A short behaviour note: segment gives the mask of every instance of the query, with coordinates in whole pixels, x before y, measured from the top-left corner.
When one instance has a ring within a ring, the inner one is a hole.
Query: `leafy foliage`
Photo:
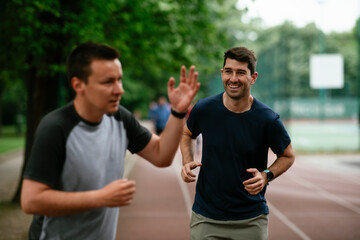
[[[345,88],[329,90],[328,94],[332,96],[357,96],[357,55],[356,49],[357,43],[355,33],[332,33],[325,36],[318,30],[314,24],[310,24],[302,28],[298,28],[286,21],[284,24],[259,32],[259,42],[257,54],[258,56],[258,67],[259,77],[253,92],[261,97],[267,99],[297,97],[311,97],[318,96],[318,90],[310,89],[309,78],[310,68],[309,61],[311,54],[328,53],[339,53],[343,55],[344,60]]]
[[[123,65],[125,74],[124,85],[126,92],[123,99],[122,104],[133,111],[137,109],[146,110],[148,103],[158,94],[166,94],[166,83],[170,76],[178,75],[181,65],[189,66],[198,62],[204,63],[211,62],[217,58],[218,52],[226,42],[226,37],[220,37],[215,18],[221,20],[221,16],[216,7],[221,5],[222,1],[212,1],[196,0],[189,3],[184,0],[164,0],[160,1],[152,0],[111,0],[107,1],[87,0],[78,1],[62,0],[6,0],[2,12],[2,34],[0,50],[1,55],[0,84],[1,90],[6,86],[14,85],[9,81],[16,79],[23,84],[26,97],[26,107],[27,125],[25,159],[25,166],[29,155],[36,127],[43,116],[47,113],[65,102],[63,98],[70,100],[71,96],[64,74],[66,58],[71,49],[81,42],[91,41],[105,43],[119,49],[122,53],[121,61]],[[205,77],[211,65],[203,65],[207,67],[199,67],[197,71],[203,71]],[[19,201],[19,187],[13,201]]]
[[[0,103],[0,120],[4,102],[16,109],[16,114],[21,113],[27,116],[27,128],[25,162],[29,153],[36,127],[42,116],[51,110],[64,104],[73,97],[65,75],[65,64],[67,55],[77,44],[88,41],[106,43],[120,50],[122,54],[121,59],[124,71],[124,83],[125,93],[121,103],[131,111],[138,110],[146,113],[150,101],[160,94],[166,95],[166,84],[170,76],[174,76],[178,81],[180,66],[196,65],[202,85],[198,97],[204,97],[214,90],[222,91],[220,76],[223,52],[228,48],[241,45],[254,50],[258,56],[258,70],[260,76],[253,91],[254,95],[263,99],[316,96],[318,92],[309,87],[309,56],[320,51],[319,39],[325,39],[325,53],[342,53],[345,61],[345,88],[328,92],[334,96],[357,96],[359,87],[358,54],[355,50],[359,43],[357,28],[348,33],[332,33],[324,36],[313,23],[298,29],[290,22],[268,29],[263,29],[261,19],[245,19],[246,7],[236,8],[237,0],[195,0],[190,2],[183,0],[110,0],[106,1],[88,0],[71,1],[67,0],[3,0],[0,12]]]

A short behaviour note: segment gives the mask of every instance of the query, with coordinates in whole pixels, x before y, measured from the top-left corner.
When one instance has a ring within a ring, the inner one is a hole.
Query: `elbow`
[[[289,168],[294,164],[295,160],[295,155],[291,155],[293,156],[289,156],[288,159],[288,166],[289,164],[288,168]]]
[[[21,197],[21,208],[24,213],[29,214],[36,214],[36,212],[33,206],[34,205],[30,203],[32,202],[27,199],[24,199],[24,197]]]
[[[173,156],[163,158],[158,161],[154,163],[155,166],[161,168],[165,168],[171,166],[172,163],[174,158],[174,154]]]
[[[294,150],[290,156],[291,163],[292,165],[295,161],[295,155]]]
[[[172,160],[170,161],[162,161],[154,165],[157,167],[161,168],[165,168],[171,166],[172,162]]]
[[[293,156],[291,166],[295,161],[295,156]]]
[[[35,201],[35,199],[31,200],[32,199],[23,199],[22,197],[20,204],[21,204],[21,208],[23,212],[27,214],[38,215],[46,215],[44,211],[43,205],[38,202]]]
[[[23,183],[20,200],[20,203],[22,211],[27,214],[39,214],[39,210],[41,205],[37,200],[36,196],[40,195],[39,194],[38,192],[37,194],[30,191],[29,192],[28,183],[30,181],[26,180]]]
[[[20,198],[20,205],[23,212],[27,214],[33,214],[32,209],[30,202],[28,198],[24,192],[24,186],[23,184]]]

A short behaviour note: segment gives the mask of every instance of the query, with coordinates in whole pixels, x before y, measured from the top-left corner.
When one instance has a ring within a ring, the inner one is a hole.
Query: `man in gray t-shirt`
[[[34,214],[34,219],[29,232],[29,239],[115,239],[118,214],[118,207],[129,205],[135,193],[135,182],[123,179],[124,161],[126,150],[137,154],[158,167],[165,167],[171,164],[178,147],[184,124],[184,118],[191,102],[199,89],[200,85],[197,81],[197,74],[192,66],[187,76],[184,65],[181,70],[179,87],[175,88],[175,78],[170,78],[168,84],[168,96],[172,108],[171,115],[161,137],[151,133],[145,128],[141,126],[131,113],[119,104],[123,93],[122,80],[123,73],[118,51],[108,46],[94,43],[86,43],[80,45],[71,52],[67,64],[68,77],[76,94],[74,101],[65,106],[50,113],[43,118],[38,128],[29,161],[25,172],[21,197],[21,204],[25,213]]]

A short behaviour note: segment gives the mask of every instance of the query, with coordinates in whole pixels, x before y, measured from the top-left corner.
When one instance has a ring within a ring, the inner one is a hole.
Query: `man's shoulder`
[[[115,113],[107,116],[114,116],[115,119],[119,121],[126,121],[132,118],[133,116],[133,115],[128,109],[121,105],[119,105],[118,109],[119,110]]]
[[[78,116],[72,103],[69,103],[69,104],[54,110],[45,115],[41,121],[39,125],[39,129],[43,129],[45,131],[53,131],[56,129],[70,129],[77,124],[80,120],[79,116]]]
[[[48,119],[53,120],[54,118],[57,119],[63,119],[68,117],[72,117],[77,114],[76,113],[75,109],[73,105],[73,103],[68,103],[67,105],[63,106],[52,111],[48,113],[44,116],[44,119]]]
[[[274,111],[271,107],[266,104],[255,98],[254,99],[252,110],[257,114],[261,114],[263,116],[261,117],[267,118],[274,119],[279,117],[278,113]]]
[[[222,102],[222,97],[223,93],[222,93],[215,95],[204,98],[199,100],[197,104],[200,106],[206,106],[216,104],[221,104]]]

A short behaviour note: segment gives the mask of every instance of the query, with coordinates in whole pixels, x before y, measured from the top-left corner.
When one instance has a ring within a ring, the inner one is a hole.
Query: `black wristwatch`
[[[267,176],[268,182],[272,181],[274,178],[274,174],[269,170],[267,169],[263,171],[267,174]]]

